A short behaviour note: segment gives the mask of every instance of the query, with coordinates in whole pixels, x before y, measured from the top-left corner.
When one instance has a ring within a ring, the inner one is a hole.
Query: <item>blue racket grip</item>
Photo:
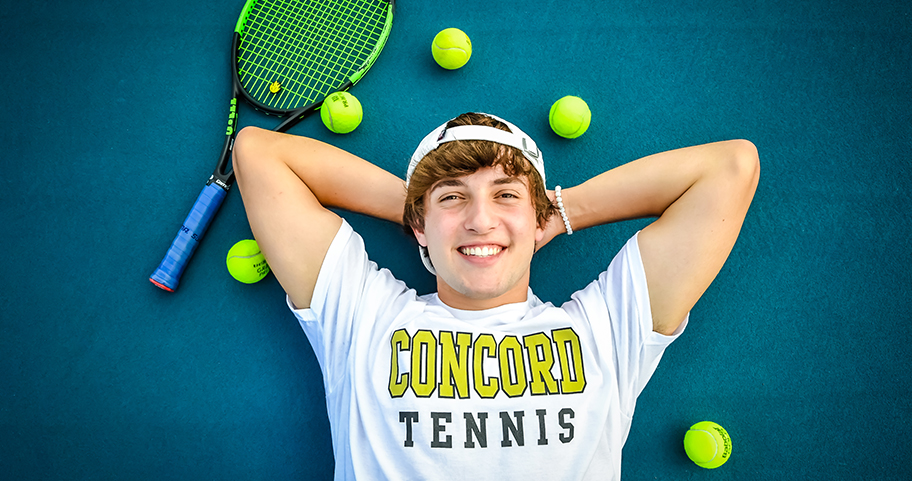
[[[160,265],[150,277],[150,281],[157,286],[170,292],[176,290],[181,276],[184,270],[215,215],[218,211],[228,191],[215,183],[211,183],[204,187],[172,243]]]

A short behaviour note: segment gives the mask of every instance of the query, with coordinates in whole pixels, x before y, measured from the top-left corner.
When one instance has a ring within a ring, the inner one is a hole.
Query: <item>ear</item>
[[[420,230],[414,227],[412,227],[413,232],[419,244],[423,247],[427,247],[427,240],[423,230]]]

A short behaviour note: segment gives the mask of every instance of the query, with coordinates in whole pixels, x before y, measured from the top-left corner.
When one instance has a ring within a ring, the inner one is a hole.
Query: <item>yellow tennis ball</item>
[[[259,282],[271,271],[256,241],[250,239],[240,241],[233,245],[227,254],[226,264],[229,272],[236,280],[248,284]]]
[[[434,38],[431,49],[434,60],[442,67],[446,69],[452,70],[460,68],[468,62],[472,53],[472,46],[469,37],[462,31],[456,28],[448,28],[439,32]]]
[[[320,109],[321,118],[324,124],[330,131],[340,134],[345,134],[352,131],[360,125],[363,115],[362,107],[360,101],[350,93],[346,92],[336,92],[327,96]]]
[[[710,421],[703,421],[692,426],[684,436],[684,446],[687,456],[699,466],[708,469],[714,469],[728,461],[732,451],[732,441],[726,430],[718,424]]]
[[[559,135],[566,138],[573,139],[578,137],[585,133],[590,124],[591,118],[591,112],[585,101],[578,97],[574,96],[565,96],[554,103],[550,109],[549,118],[549,123],[553,131]]]

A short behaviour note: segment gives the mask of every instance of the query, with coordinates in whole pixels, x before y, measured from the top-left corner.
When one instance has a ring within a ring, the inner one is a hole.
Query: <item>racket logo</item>
[[[231,100],[229,112],[228,123],[226,134],[228,136],[233,135],[235,131],[237,119],[237,99],[235,98]]]
[[[197,233],[190,231],[192,230],[185,225],[182,225],[180,230],[185,234],[189,234],[191,238],[195,241],[199,242],[199,237]]]
[[[218,186],[227,191],[230,187],[230,185],[220,178],[216,177],[213,173],[213,175],[211,175],[206,185],[210,185],[214,183]]]

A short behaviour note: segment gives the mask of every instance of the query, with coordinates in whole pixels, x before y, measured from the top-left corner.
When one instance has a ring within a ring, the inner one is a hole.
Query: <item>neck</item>
[[[480,294],[468,294],[460,292],[447,284],[438,275],[437,282],[438,297],[441,301],[451,308],[470,311],[475,311],[491,309],[505,305],[524,302],[528,299],[528,292],[529,280],[528,272],[522,282],[517,283],[514,287],[503,293],[495,296],[487,296]]]

